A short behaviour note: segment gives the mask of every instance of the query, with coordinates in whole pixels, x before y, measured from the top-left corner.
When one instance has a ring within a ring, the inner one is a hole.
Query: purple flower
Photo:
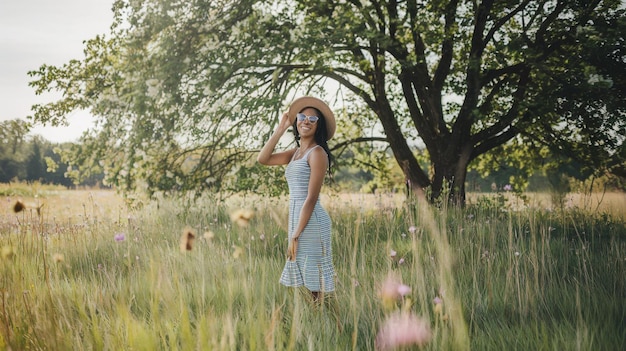
[[[125,241],[125,234],[123,233],[117,233],[114,237],[114,238],[116,242],[120,242]]]
[[[509,184],[505,184],[507,185],[504,185],[503,189],[508,192],[508,191],[512,191],[512,186]]]

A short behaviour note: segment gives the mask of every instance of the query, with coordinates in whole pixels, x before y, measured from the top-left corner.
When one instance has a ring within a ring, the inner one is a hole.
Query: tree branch
[[[487,19],[493,4],[493,0],[485,0],[480,3],[476,11],[474,29],[472,34],[466,74],[466,86],[467,88],[464,100],[452,129],[453,140],[460,141],[466,137],[470,132],[474,117],[473,112],[478,103],[478,99],[481,89],[481,83],[480,76],[482,61],[482,57],[484,50],[483,32],[485,30]]]
[[[456,22],[455,18],[456,11],[458,4],[458,0],[451,0],[446,6],[445,13],[444,38],[441,49],[441,56],[435,72],[433,81],[434,81],[433,85],[436,92],[441,92],[446,79],[450,71],[453,54],[454,37],[452,30]]]
[[[508,14],[496,21],[485,37],[483,41],[485,45],[492,40],[496,32],[507,22],[518,13],[524,9],[529,4],[530,0],[525,0],[520,4],[513,10]]]
[[[361,97],[374,111],[375,109],[376,103],[365,90],[360,88],[344,77],[331,71],[327,71],[320,74],[336,81],[347,88],[351,91],[357,96]]]
[[[528,67],[521,75],[518,82],[518,87],[513,94],[513,103],[511,107],[504,116],[491,126],[473,135],[471,139],[473,143],[478,143],[484,140],[492,138],[510,126],[517,117],[520,109],[520,106],[524,98],[527,86],[530,80],[530,69]]]
[[[504,144],[512,139],[521,132],[511,125],[510,128],[504,132],[494,136],[481,142],[473,148],[470,158],[470,162],[480,155],[485,153],[495,148]]]
[[[346,146],[358,143],[368,142],[372,142],[376,141],[381,142],[388,142],[387,138],[385,137],[358,137],[352,139],[346,140],[336,144],[331,148],[331,151],[346,147]]]

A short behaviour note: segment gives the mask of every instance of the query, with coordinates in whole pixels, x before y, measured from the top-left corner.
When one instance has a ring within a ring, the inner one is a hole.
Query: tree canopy
[[[97,118],[96,128],[85,135],[74,153],[77,165],[102,168],[109,183],[125,189],[170,190],[200,190],[211,188],[263,187],[266,179],[276,180],[275,168],[258,168],[249,157],[261,146],[294,95],[315,94],[327,100],[336,111],[339,126],[332,150],[340,154],[350,147],[357,162],[367,163],[376,144],[389,148],[412,189],[431,189],[433,199],[449,188],[450,199],[463,204],[465,197],[464,183],[470,164],[508,144],[527,150],[550,149],[595,171],[624,170],[626,124],[624,35],[626,28],[623,8],[618,0],[533,1],[529,0],[340,1],[164,0],[131,1],[117,0],[113,7],[115,18],[110,34],[86,40],[84,60],[73,60],[60,67],[45,65],[30,73],[35,79],[31,84],[38,93],[55,89],[64,92],[61,100],[34,107],[33,121],[53,124],[64,123],[66,114],[76,108],[90,109]],[[417,160],[428,157],[428,167]]]

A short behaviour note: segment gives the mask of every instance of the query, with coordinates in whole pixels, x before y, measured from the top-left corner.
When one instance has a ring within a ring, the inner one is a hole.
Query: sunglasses
[[[298,113],[296,116],[298,121],[301,122],[305,120],[307,120],[311,123],[313,124],[316,123],[319,119],[319,117],[317,116],[307,116],[301,113]]]

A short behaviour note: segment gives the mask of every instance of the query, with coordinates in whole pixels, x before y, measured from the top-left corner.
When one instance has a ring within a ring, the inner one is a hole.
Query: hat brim
[[[325,102],[318,98],[309,96],[303,96],[293,101],[290,106],[288,112],[289,117],[292,123],[296,120],[296,115],[306,108],[310,107],[314,108],[318,110],[322,113],[325,120],[329,140],[333,137],[336,129],[336,123],[334,114],[330,108]]]

